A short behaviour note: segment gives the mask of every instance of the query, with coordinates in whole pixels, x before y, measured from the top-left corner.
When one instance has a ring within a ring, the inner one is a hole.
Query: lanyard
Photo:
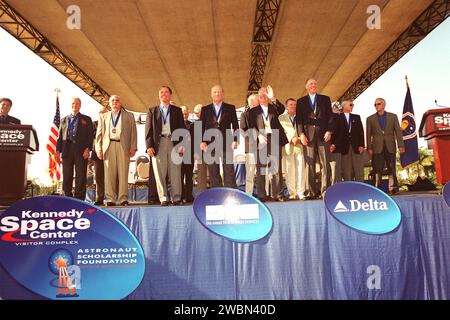
[[[113,127],[116,128],[117,125],[121,115],[121,110],[120,110],[116,119],[114,121],[114,112],[111,112],[111,119]]]
[[[264,119],[265,123],[266,122],[268,121],[269,113],[268,106],[267,109],[267,115],[264,111],[264,108],[261,106],[262,111]]]
[[[164,108],[160,108],[161,114],[162,114],[163,122],[164,126],[166,124],[167,118],[170,112],[170,104],[169,107],[167,109],[167,113],[164,113]]]
[[[213,106],[216,117],[217,121],[221,120],[220,119],[223,105],[222,102],[219,108],[219,110],[220,111],[216,112],[216,108],[214,104]]]
[[[293,127],[295,128],[295,116],[293,117],[289,116],[291,122]]]
[[[313,112],[315,112],[316,107],[317,103],[318,95],[316,94],[314,98],[314,101],[311,101],[311,97],[309,96],[308,96],[309,98],[310,106]]]

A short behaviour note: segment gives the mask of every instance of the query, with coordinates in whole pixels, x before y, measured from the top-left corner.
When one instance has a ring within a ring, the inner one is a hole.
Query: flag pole
[[[57,180],[53,180],[54,184],[54,189],[55,193],[58,193],[59,189],[59,185],[58,187],[59,181]],[[59,98],[59,94],[61,93],[61,89],[59,88],[55,88],[54,91],[56,94],[57,101]],[[60,159],[56,159],[55,157],[55,162],[60,162]]]
[[[416,164],[417,172],[417,178],[421,177],[420,176],[420,153],[419,155],[419,159]],[[406,74],[405,77],[407,89],[409,89],[409,86],[408,77]]]

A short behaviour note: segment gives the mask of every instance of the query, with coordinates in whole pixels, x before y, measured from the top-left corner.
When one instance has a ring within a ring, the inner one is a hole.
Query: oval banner
[[[55,196],[43,196],[16,202],[0,215],[0,262],[8,273],[21,284],[33,292],[50,299],[122,299],[134,291],[142,280],[145,269],[145,258],[140,244],[128,228],[120,221],[109,213],[86,202],[71,198]]]
[[[450,208],[450,182],[447,182],[444,186],[442,191],[442,195],[448,207],[449,206]]]
[[[365,183],[357,182],[340,182],[329,187],[325,194],[324,201],[328,212],[339,221],[345,225],[359,231],[370,234],[384,234],[392,231],[397,228],[401,221],[401,213],[399,208],[395,201],[385,193],[379,189]]]
[[[240,190],[228,188],[211,188],[201,193],[195,200],[193,206],[194,212],[198,220],[205,228],[214,233],[227,239],[238,242],[249,242],[256,241],[266,236],[272,229],[273,222],[271,213],[267,207],[257,199]]]

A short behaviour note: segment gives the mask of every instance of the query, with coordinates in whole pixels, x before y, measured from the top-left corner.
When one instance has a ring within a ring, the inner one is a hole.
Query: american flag
[[[49,172],[52,182],[56,182],[60,181],[61,177],[61,167],[60,160],[56,158],[56,145],[58,138],[59,134],[60,118],[60,114],[59,99],[57,95],[56,100],[56,111],[50,133],[48,142],[47,143],[47,149],[49,156]]]

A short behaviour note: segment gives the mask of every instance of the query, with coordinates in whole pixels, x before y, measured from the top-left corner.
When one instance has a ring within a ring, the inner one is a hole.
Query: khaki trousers
[[[168,201],[166,177],[169,175],[171,199],[172,202],[176,202],[181,200],[181,164],[175,164],[171,158],[171,153],[173,148],[173,144],[169,137],[161,137],[158,153],[155,157],[152,157],[152,165],[153,167],[158,195],[160,202]]]
[[[120,143],[120,142],[111,141],[109,146],[104,156],[105,184],[105,197],[107,202],[120,203],[124,201],[128,201],[128,176],[130,159],[129,154],[125,153]]]

